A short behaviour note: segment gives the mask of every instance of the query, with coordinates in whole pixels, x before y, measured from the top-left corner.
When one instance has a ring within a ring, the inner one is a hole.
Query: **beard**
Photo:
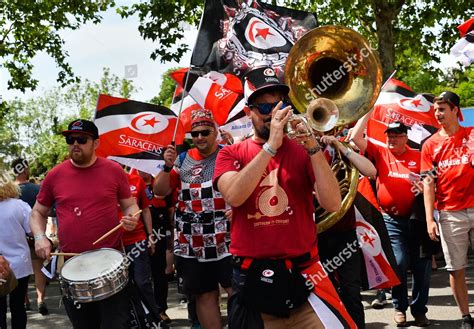
[[[70,158],[74,163],[78,165],[82,165],[86,164],[91,161],[92,157],[93,156],[87,156],[82,149],[77,152],[74,152],[72,149],[69,153]]]
[[[269,139],[270,133],[270,128],[266,126],[267,121],[268,123],[271,122],[271,117],[270,117],[266,119],[265,119],[261,125],[259,126],[256,120],[252,119],[252,121],[254,128],[256,136],[262,139],[267,141]]]

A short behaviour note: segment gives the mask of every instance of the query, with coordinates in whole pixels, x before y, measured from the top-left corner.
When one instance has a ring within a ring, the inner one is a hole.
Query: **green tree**
[[[65,145],[60,132],[66,129],[68,123],[78,117],[91,120],[93,116],[99,94],[103,93],[120,97],[130,98],[137,89],[134,86],[130,80],[122,79],[110,73],[109,68],[104,68],[102,78],[97,82],[92,82],[86,79],[82,82],[75,83],[67,88],[61,88],[57,87],[45,92],[43,96],[30,99],[25,101],[17,99],[7,102],[3,123],[0,127],[0,157],[6,165],[15,157],[22,156],[30,160],[31,174],[35,176],[41,176],[59,162],[63,161],[67,153]]]
[[[162,105],[170,108],[172,102],[175,89],[176,85],[175,81],[169,76],[169,72],[170,73],[178,69],[179,68],[171,68],[165,72],[162,76],[162,80],[159,95],[150,100],[150,102],[158,105]]]
[[[7,88],[25,91],[28,87],[34,90],[39,81],[32,76],[33,65],[30,60],[39,52],[43,51],[54,59],[60,70],[57,81],[63,85],[77,81],[70,66],[66,61],[67,53],[63,48],[64,41],[59,32],[63,30],[74,30],[78,28],[84,23],[89,22],[98,23],[102,20],[98,13],[114,5],[114,0],[103,0],[99,1],[89,0],[72,0],[68,1],[48,0],[33,1],[29,0],[11,0],[7,1],[0,1],[0,65],[7,69],[10,75]]]

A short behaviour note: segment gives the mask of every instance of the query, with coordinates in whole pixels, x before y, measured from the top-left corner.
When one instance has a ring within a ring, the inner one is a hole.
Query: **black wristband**
[[[174,168],[171,166],[167,166],[165,163],[163,170],[163,171],[167,173],[172,172],[170,171]]]

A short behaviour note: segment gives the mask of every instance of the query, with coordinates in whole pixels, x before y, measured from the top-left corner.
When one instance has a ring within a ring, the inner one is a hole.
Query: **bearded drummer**
[[[119,204],[124,214],[135,214],[139,209],[131,194],[127,177],[120,165],[104,158],[96,157],[96,150],[99,145],[98,129],[92,121],[79,119],[71,122],[62,133],[66,140],[70,159],[54,167],[48,174],[43,182],[35,204],[31,213],[30,224],[35,242],[35,250],[38,256],[44,259],[50,259],[51,245],[45,234],[47,216],[54,203],[58,217],[59,237],[61,251],[67,253],[78,253],[100,248],[113,248],[121,251],[121,229],[96,245],[92,242],[119,224],[117,204]],[[103,300],[78,305],[68,298],[62,297],[66,311],[74,328],[127,328],[129,315],[129,297],[126,288],[114,295]],[[120,219],[125,230],[130,231],[135,228],[138,218],[128,215]]]

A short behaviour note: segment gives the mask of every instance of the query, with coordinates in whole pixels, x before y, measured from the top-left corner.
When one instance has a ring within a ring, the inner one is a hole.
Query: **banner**
[[[186,83],[186,90],[189,94],[200,107],[210,110],[213,113],[214,119],[218,125],[223,125],[230,120],[237,119],[237,115],[242,112],[244,105],[242,84],[238,78],[231,74],[222,74],[218,72],[212,71],[202,76],[192,72],[188,72],[188,69],[181,69],[170,73],[170,77],[176,82],[179,87],[184,88]]]
[[[363,255],[365,266],[362,266],[361,281],[364,290],[389,288],[401,284],[396,273],[398,267],[397,266],[386,227],[375,196],[371,187],[369,180],[365,177],[359,181],[358,191],[354,203],[356,214],[356,228],[357,234]]]
[[[402,82],[395,79],[390,79],[381,92],[374,106],[374,109],[367,125],[367,135],[369,140],[374,143],[380,145],[385,146],[386,138],[385,131],[388,124],[395,121],[400,121],[409,127],[408,136],[409,139],[408,144],[411,148],[421,150],[422,143],[429,137],[438,130],[439,125],[434,115],[433,100],[433,95],[421,94],[417,94],[409,87]]]
[[[127,166],[147,172],[154,176],[162,170],[164,165],[163,154],[167,145],[171,143],[177,119],[176,115],[169,109],[165,107],[101,94],[98,100],[94,121],[99,131],[100,144],[96,155],[111,159]],[[177,146],[182,144],[184,136],[184,128],[179,124],[175,142]]]
[[[272,5],[255,0],[247,1],[223,0],[206,0],[198,36],[191,60],[191,65],[200,68],[205,72],[212,71],[232,73],[241,78],[249,69],[262,66],[269,66],[274,68],[278,75],[282,76],[289,51],[295,42],[309,30],[316,27],[316,18],[314,14]]]

